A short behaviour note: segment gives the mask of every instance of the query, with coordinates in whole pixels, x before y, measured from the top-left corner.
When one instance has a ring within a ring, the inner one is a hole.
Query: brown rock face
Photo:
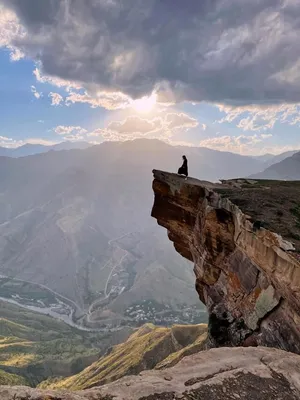
[[[184,257],[194,262],[194,270],[196,277],[196,289],[202,302],[206,304],[209,314],[209,345],[213,347],[224,346],[254,346],[261,345],[279,348],[300,354],[300,263],[293,251],[293,244],[285,240],[277,233],[256,226],[253,222],[253,216],[244,214],[241,209],[230,201],[228,197],[222,196],[221,185],[190,179],[186,180],[178,175],[154,170],[153,188],[155,197],[152,215],[160,225],[167,229],[170,240],[174,242],[175,249]],[[234,193],[237,198],[237,190],[235,186]]]

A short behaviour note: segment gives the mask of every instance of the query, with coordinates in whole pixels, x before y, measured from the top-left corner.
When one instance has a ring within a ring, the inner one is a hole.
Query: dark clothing
[[[178,169],[178,174],[185,175],[187,178],[188,174],[188,167],[187,160],[186,158],[183,162],[182,166]]]

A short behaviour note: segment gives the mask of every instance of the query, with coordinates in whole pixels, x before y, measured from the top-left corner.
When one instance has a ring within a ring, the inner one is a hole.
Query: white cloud
[[[42,92],[38,92],[35,86],[32,85],[31,87],[31,91],[36,99],[40,99],[43,95]]]
[[[268,106],[264,105],[259,106],[255,105],[237,107],[222,105],[217,105],[220,111],[226,114],[219,122],[221,123],[228,122],[230,123],[236,121],[237,127],[238,127],[245,131],[262,131],[272,129],[276,122],[292,125],[300,124],[300,104],[281,104],[279,105],[272,105]]]
[[[21,49],[11,44],[17,38],[23,38],[25,35],[25,29],[21,26],[17,17],[15,13],[8,9],[4,7],[0,3],[0,47],[7,47],[10,51],[10,57],[12,61],[17,61],[24,57],[24,54]]]
[[[165,118],[165,121],[167,125],[168,129],[172,130],[173,129],[188,129],[197,127],[199,123],[198,122],[197,120],[184,113],[168,113]]]
[[[113,92],[113,93],[101,91],[96,92],[91,95],[86,91],[82,94],[83,93],[72,92],[67,96],[65,101],[67,105],[78,103],[84,103],[88,104],[93,108],[102,107],[108,110],[112,110],[123,109],[131,106],[131,99],[127,96],[120,92]]]
[[[181,130],[185,132],[189,129],[196,127],[198,125],[198,121],[184,113],[176,113],[174,112],[163,115],[161,112],[158,117],[150,119],[143,118],[137,115],[127,117],[122,121],[112,121],[106,127],[89,132],[89,136],[100,136],[106,140],[124,140],[140,138],[142,137],[163,139],[171,141],[173,136]]]
[[[57,144],[58,142],[53,140],[49,140],[42,138],[29,138],[22,141],[24,145],[25,144],[27,143],[30,144],[39,144],[47,146],[49,146]]]
[[[88,104],[93,108],[102,107],[109,110],[113,110],[122,109],[130,107],[132,103],[132,99],[121,92],[108,92],[97,89],[97,85],[85,85],[90,87],[90,91],[86,90],[83,90],[83,86],[79,82],[62,79],[56,76],[51,76],[43,73],[40,67],[36,67],[33,72],[38,82],[45,83],[64,89],[68,94],[65,99],[65,103],[68,107],[72,104],[81,103]],[[62,104],[63,98],[60,94],[51,92],[52,100],[52,105]]]
[[[245,155],[263,154],[270,151],[270,146],[265,146],[264,141],[272,137],[272,134],[255,134],[250,136],[245,135],[233,136],[226,135],[209,138],[203,140],[198,144],[202,147],[205,147],[217,150],[233,152]]]
[[[59,135],[63,136],[64,141],[65,140],[74,141],[85,140],[87,132],[89,132],[87,130],[79,126],[67,126],[61,125],[54,128],[54,132]]]
[[[155,132],[162,129],[163,125],[163,122],[161,118],[156,118],[149,120],[142,118],[138,116],[128,116],[125,120],[121,121],[113,121],[108,124],[107,130],[123,135],[131,135],[136,133],[139,134],[146,134]]]
[[[51,98],[51,104],[52,106],[56,106],[60,105],[63,100],[63,97],[58,93],[50,92],[48,96],[49,97]]]
[[[19,140],[15,140],[15,139],[4,136],[0,136],[0,146],[3,147],[10,148],[14,148],[19,146],[23,144],[23,142]]]
[[[60,88],[64,88],[68,93],[71,89],[75,89],[79,90],[83,87],[77,82],[63,79],[56,76],[52,76],[45,74],[42,72],[40,67],[36,67],[33,72],[33,74],[36,78],[37,81],[41,83],[46,83]]]
[[[15,139],[3,136],[0,136],[0,147],[11,148],[16,148],[22,146],[26,144],[33,144],[52,145],[58,143],[54,141],[41,138],[29,138],[21,140],[15,140]]]
[[[87,130],[79,126],[67,126],[62,125],[55,127],[54,132],[60,135],[67,135],[72,133],[75,132],[82,134],[86,133],[87,131]]]

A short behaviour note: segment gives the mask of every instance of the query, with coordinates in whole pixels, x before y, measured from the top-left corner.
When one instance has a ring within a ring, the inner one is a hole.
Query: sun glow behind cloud
[[[135,100],[133,100],[132,105],[133,108],[138,112],[143,113],[147,113],[153,110],[156,104],[157,98],[157,97],[156,93],[152,93],[151,96],[145,96],[139,99]]]

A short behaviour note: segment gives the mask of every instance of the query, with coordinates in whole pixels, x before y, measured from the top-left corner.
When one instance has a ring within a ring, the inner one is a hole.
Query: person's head
[[[183,160],[186,160],[186,156],[184,155],[182,156]]]

